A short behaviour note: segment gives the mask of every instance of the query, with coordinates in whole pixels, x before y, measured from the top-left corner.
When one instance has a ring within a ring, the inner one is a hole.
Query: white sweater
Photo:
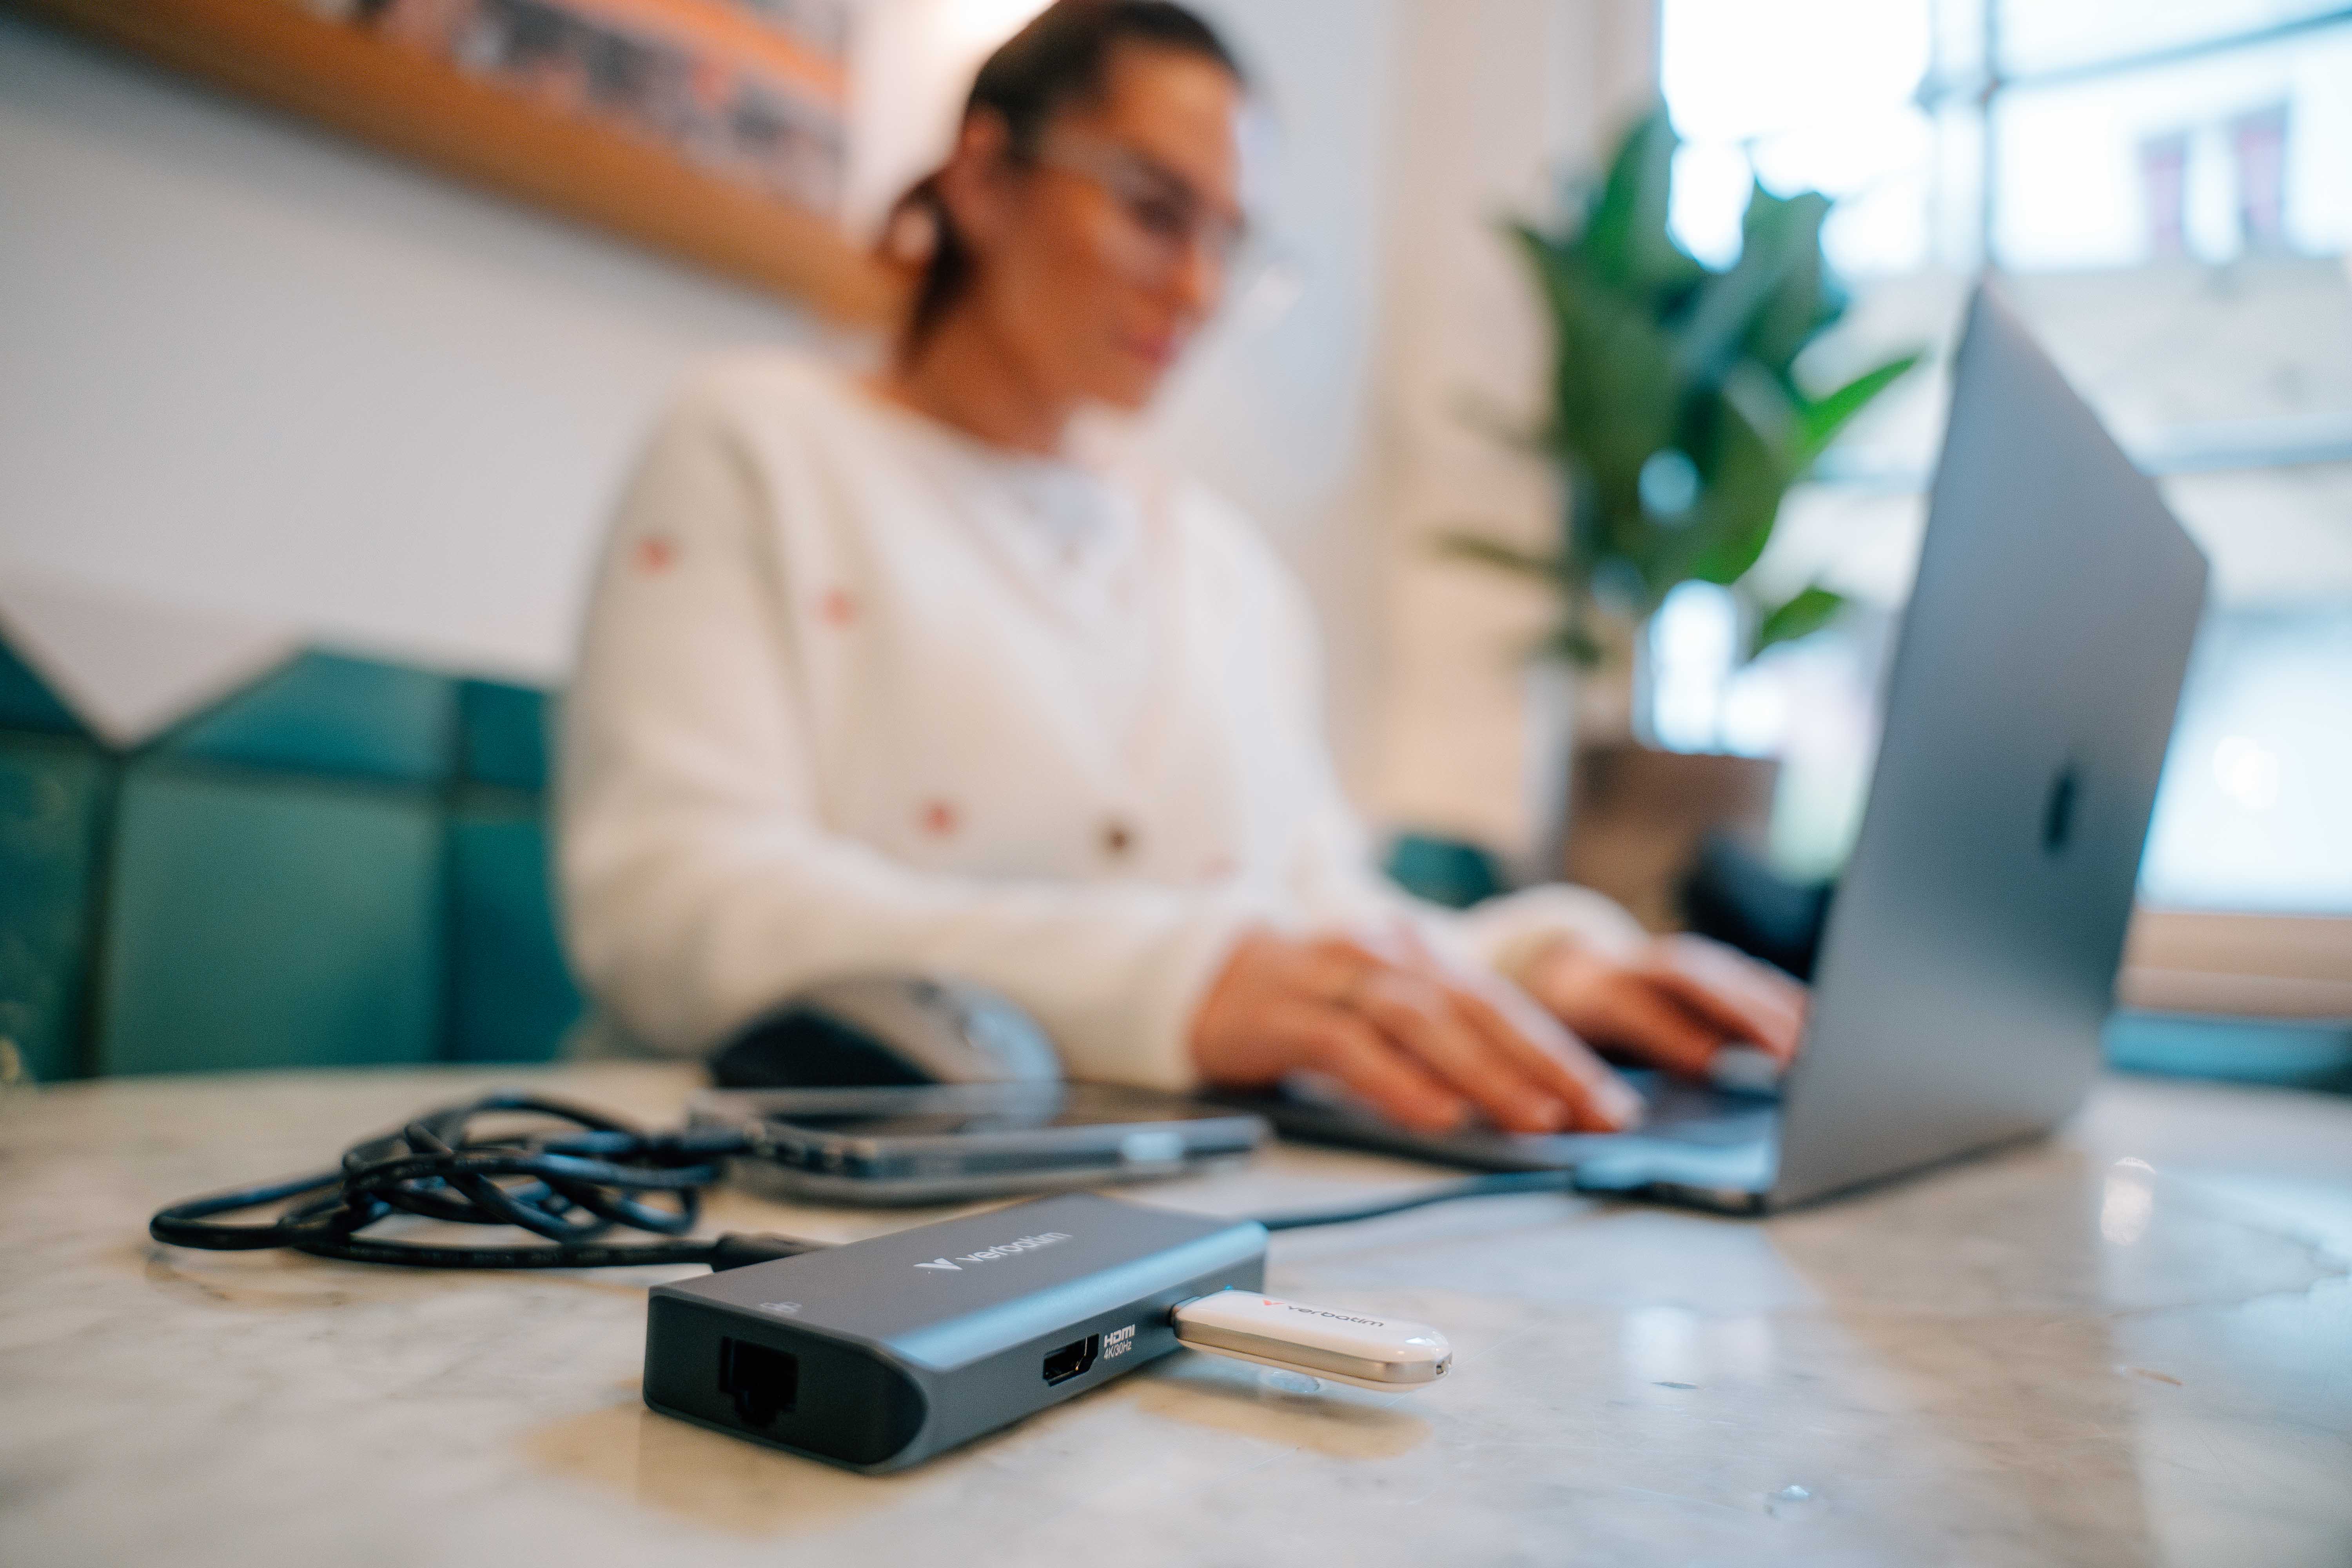
[[[951,974],[996,988],[1040,1019],[1074,1077],[1180,1089],[1194,1080],[1185,1047],[1192,1013],[1236,936],[1254,922],[1298,931],[1411,916],[1461,952],[1501,963],[1555,930],[1622,943],[1636,933],[1622,910],[1580,889],[1535,889],[1459,918],[1413,902],[1373,874],[1362,827],[1339,792],[1322,741],[1311,624],[1295,584],[1249,524],[1200,489],[1169,480],[1104,442],[1065,463],[1011,457],[875,397],[836,371],[794,356],[766,353],[720,362],[693,380],[655,434],[625,497],[601,565],[562,732],[561,866],[570,948],[586,987],[630,1037],[667,1052],[704,1051],[802,986],[839,974],[888,971]]]

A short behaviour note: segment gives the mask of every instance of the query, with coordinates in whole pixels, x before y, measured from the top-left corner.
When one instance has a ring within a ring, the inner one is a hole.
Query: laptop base
[[[1218,1102],[1261,1115],[1282,1135],[1297,1141],[1389,1153],[1465,1169],[1498,1172],[1571,1171],[1575,1190],[1611,1196],[1643,1198],[1733,1215],[1760,1215],[1777,1171],[1778,1107],[1768,1098],[1727,1093],[1636,1071],[1626,1074],[1650,1105],[1650,1120],[1640,1131],[1622,1133],[1517,1134],[1480,1127],[1450,1133],[1423,1133],[1396,1127],[1366,1110],[1297,1089],[1217,1096]]]

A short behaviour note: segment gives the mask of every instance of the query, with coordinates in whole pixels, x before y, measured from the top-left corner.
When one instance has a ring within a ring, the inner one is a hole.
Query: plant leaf
[[[1714,443],[1697,521],[1687,531],[1689,542],[1673,576],[1664,579],[1660,590],[1682,576],[1728,585],[1745,574],[1760,557],[1773,531],[1781,500],[1794,473],[1773,432],[1749,408],[1755,399],[1727,396],[1720,401]]]
[[[1785,378],[1797,355],[1811,339],[1843,314],[1843,300],[1826,281],[1819,233],[1832,205],[1825,195],[1810,190],[1784,199],[1774,195],[1759,183],[1754,186],[1743,225],[1743,260],[1749,250],[1759,249],[1780,261],[1775,289],[1755,317],[1744,344],[1748,355]]]
[[[1667,331],[1638,299],[1596,286],[1576,290],[1561,319],[1561,353],[1555,371],[1555,396],[1562,434],[1572,442],[1593,479],[1611,546],[1631,553],[1638,547],[1627,530],[1640,523],[1639,477],[1643,466],[1657,450],[1675,444],[1684,400],[1675,371],[1674,343]]]
[[[1441,554],[1541,579],[1548,584],[1557,584],[1562,577],[1562,563],[1559,556],[1541,554],[1491,538],[1462,531],[1450,531],[1439,536],[1436,545]]]
[[[1773,307],[1799,260],[1791,247],[1770,232],[1752,237],[1729,270],[1710,275],[1694,291],[1693,301],[1675,335],[1675,367],[1686,387],[1698,389],[1715,386],[1757,330],[1762,315]]]
[[[1750,657],[1754,657],[1777,645],[1799,639],[1824,627],[1848,604],[1845,596],[1817,585],[1810,585],[1764,615],[1759,626]]]
[[[1709,271],[1676,243],[1668,226],[1677,133],[1661,105],[1626,128],[1601,180],[1565,190],[1559,218],[1498,223],[1538,284],[1551,333],[1550,405],[1539,431],[1483,409],[1472,420],[1523,450],[1531,437],[1562,470],[1566,492],[1554,547],[1546,552],[1468,532],[1440,541],[1444,553],[1547,582],[1564,597],[1563,622],[1553,655],[1585,660],[1591,650],[1576,605],[1596,597],[1639,615],[1676,582],[1695,578],[1732,585],[1747,576],[1772,536],[1782,497],[1831,436],[1916,361],[1893,361],[1815,401],[1793,376],[1796,355],[1843,311],[1843,296],[1828,270],[1819,239],[1831,202],[1817,191],[1780,197],[1756,184],[1745,218],[1741,260],[1722,273]],[[1701,480],[1696,504],[1652,513],[1643,502],[1643,468],[1668,450],[1688,457]]]
[[[1561,273],[1574,259],[1573,245],[1541,231],[1525,221],[1512,220],[1503,225],[1505,233],[1517,244],[1555,312],[1560,309]]]
[[[1796,440],[1802,461],[1809,462],[1825,449],[1839,429],[1889,386],[1920,363],[1924,354],[1916,351],[1895,357],[1865,372],[1817,400],[1809,400],[1801,405]]]
[[[1564,624],[1556,627],[1537,644],[1531,652],[1537,657],[1561,660],[1583,669],[1595,669],[1606,661],[1606,651],[1601,643],[1580,627]]]
[[[1673,156],[1680,142],[1664,105],[1659,102],[1627,131],[1588,216],[1579,247],[1605,281],[1642,295],[1671,294],[1697,281],[1706,269],[1673,240],[1668,223]]]

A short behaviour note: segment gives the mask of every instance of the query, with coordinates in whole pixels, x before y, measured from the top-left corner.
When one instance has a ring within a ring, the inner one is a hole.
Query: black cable
[[[1347,1208],[1295,1212],[1258,1217],[1259,1223],[1271,1232],[1368,1220],[1437,1204],[1475,1197],[1574,1190],[1574,1173],[1566,1169],[1485,1174],[1443,1184],[1403,1196]]]
[[[498,1094],[432,1112],[347,1151],[338,1170],[194,1198],[165,1208],[151,1218],[150,1235],[160,1243],[211,1250],[284,1248],[352,1261],[438,1268],[597,1268],[700,1263],[719,1270],[813,1250],[824,1244],[748,1234],[691,1239],[702,1190],[719,1180],[726,1157],[761,1152],[749,1130],[710,1127],[653,1134],[593,1111],[528,1095]],[[399,1213],[450,1223],[520,1227],[549,1238],[545,1245],[450,1246],[366,1237],[359,1233]],[[478,1116],[516,1114],[547,1118],[566,1125],[559,1130],[479,1135],[469,1125]],[[287,1204],[268,1224],[223,1224],[220,1216]],[[615,1243],[602,1238],[616,1227],[677,1239]]]
[[[585,1268],[700,1263],[719,1271],[818,1249],[830,1244],[747,1233],[692,1239],[702,1191],[720,1179],[725,1158],[766,1153],[754,1131],[729,1126],[651,1133],[595,1112],[533,1096],[502,1093],[425,1114],[401,1129],[352,1146],[337,1170],[189,1199],[155,1213],[148,1230],[159,1243],[206,1250],[289,1249],[348,1261],[446,1269]],[[1268,1232],[1364,1221],[1466,1197],[1574,1190],[1571,1171],[1484,1174],[1357,1206],[1259,1216]],[[400,1213],[450,1223],[526,1228],[549,1239],[541,1245],[455,1246],[366,1237],[360,1233]],[[572,1130],[478,1136],[469,1125],[479,1116],[517,1114],[550,1118]],[[224,1224],[221,1216],[286,1205],[268,1224]],[[617,1227],[676,1239],[614,1243],[601,1238]]]

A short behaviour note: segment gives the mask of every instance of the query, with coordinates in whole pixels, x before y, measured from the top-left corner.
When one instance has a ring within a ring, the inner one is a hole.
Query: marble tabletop
[[[1269,1289],[1328,1305],[1436,1322],[1457,1345],[1456,1373],[1425,1394],[1288,1393],[1249,1366],[1184,1352],[925,1467],[884,1479],[841,1472],[650,1414],[637,1398],[646,1284],[692,1270],[503,1276],[377,1270],[278,1254],[187,1254],[149,1242],[147,1213],[187,1194],[325,1165],[349,1139],[499,1083],[520,1082],[650,1121],[675,1116],[690,1082],[684,1069],[584,1065],[540,1072],[414,1071],[108,1081],[19,1095],[0,1106],[0,1555],[7,1565],[593,1564],[2214,1564],[2242,1568],[2352,1564],[2352,1100],[2117,1079],[2057,1139],[1847,1202],[1758,1223],[1549,1195],[1486,1200],[1275,1239]],[[1429,1168],[1343,1152],[1280,1149],[1246,1167],[1130,1194],[1195,1210],[1253,1214],[1429,1181]],[[722,1196],[716,1225],[846,1239],[929,1215],[778,1207]]]

